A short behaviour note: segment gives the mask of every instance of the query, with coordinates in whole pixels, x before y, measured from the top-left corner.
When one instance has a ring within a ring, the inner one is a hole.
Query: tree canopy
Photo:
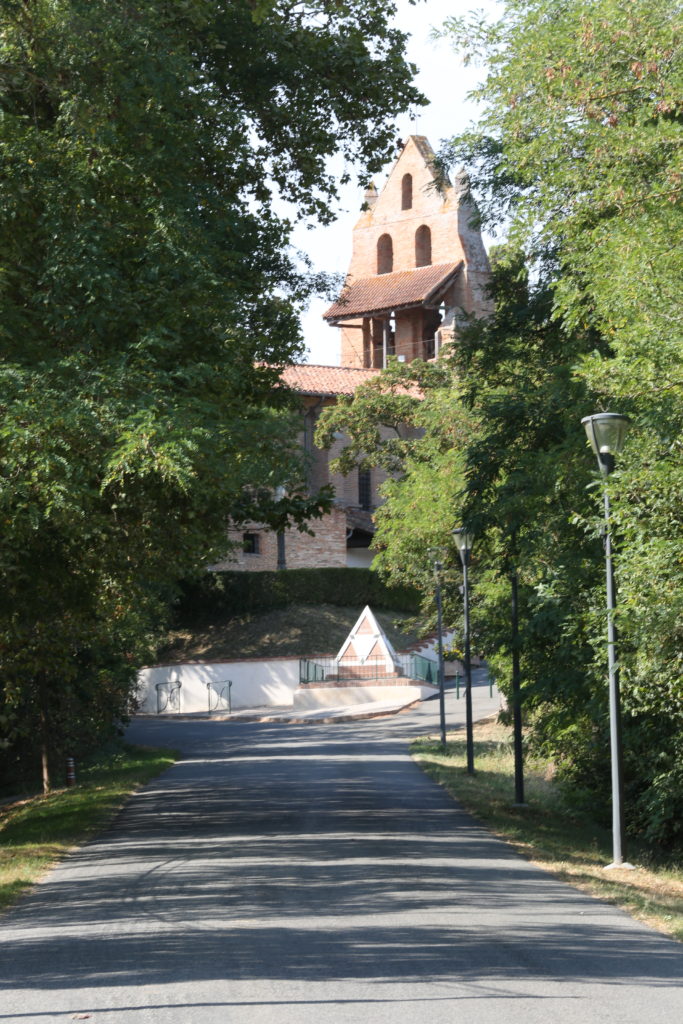
[[[607,407],[631,415],[634,425],[612,486],[615,525],[620,539],[618,569],[622,678],[631,763],[643,782],[636,760],[659,738],[647,786],[634,785],[631,809],[635,826],[662,835],[681,834],[680,769],[683,738],[683,540],[679,512],[683,490],[681,431],[683,427],[683,336],[681,314],[683,215],[681,176],[683,169],[683,7],[660,0],[569,0],[561,4],[539,0],[506,2],[497,24],[480,29],[454,19],[447,29],[457,46],[484,59],[488,72],[479,94],[486,111],[479,126],[451,146],[450,157],[463,159],[482,194],[485,218],[509,217],[511,233],[549,273],[555,312],[567,337],[589,330],[602,342],[564,359],[571,374],[587,389],[576,416]]]
[[[509,241],[493,262],[494,316],[465,327],[445,364],[450,377],[425,393],[419,418],[426,433],[405,449],[378,516],[381,568],[427,584],[425,538],[445,546],[456,519],[473,528],[477,537],[472,570],[474,628],[504,689],[510,683],[510,573],[519,573],[524,699],[534,741],[553,755],[561,774],[598,807],[607,808],[609,789],[602,510],[594,458],[586,448],[580,419],[603,408],[625,413],[633,419],[625,451],[609,481],[616,546],[628,830],[656,850],[680,844],[682,834],[683,694],[683,462],[680,451],[683,420],[682,244],[683,240],[683,8],[662,0],[506,0],[492,24],[477,16],[450,19],[442,33],[462,55],[483,62],[482,114],[473,128],[444,148],[441,161],[465,166],[483,223],[506,231]],[[370,430],[353,419],[373,412],[362,397],[347,416],[352,438],[372,439]],[[450,587],[450,622],[459,620],[457,589]]]
[[[0,720],[4,742],[41,735],[56,748],[92,733],[130,708],[134,667],[149,653],[151,630],[175,580],[224,552],[228,517],[302,524],[325,508],[325,497],[305,494],[291,398],[279,384],[277,368],[300,355],[298,309],[316,282],[299,268],[288,246],[290,223],[276,214],[275,199],[286,201],[295,216],[332,217],[336,183],[327,170],[327,157],[340,151],[361,176],[376,170],[394,151],[393,114],[422,100],[411,85],[402,34],[386,26],[394,5],[327,2],[299,3],[199,0],[3,0],[0,33],[0,138],[3,154],[0,206],[2,261],[0,276],[0,406],[2,538],[0,542],[2,669]],[[274,501],[273,490],[282,485],[289,496]]]

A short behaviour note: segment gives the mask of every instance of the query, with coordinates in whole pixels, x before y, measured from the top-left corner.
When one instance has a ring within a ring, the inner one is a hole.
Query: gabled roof
[[[357,368],[306,364],[286,366],[280,375],[284,383],[298,393],[305,395],[333,396],[354,394],[358,386],[374,378],[380,373],[380,369]]]
[[[432,165],[436,158],[436,156],[426,136],[420,135],[413,135],[408,137],[403,147],[404,151],[411,138],[428,165]]]
[[[346,284],[338,300],[328,309],[323,318],[328,321],[335,322],[366,316],[386,314],[398,309],[426,304],[436,299],[457,275],[463,265],[463,260],[459,262],[429,266],[353,280]]]

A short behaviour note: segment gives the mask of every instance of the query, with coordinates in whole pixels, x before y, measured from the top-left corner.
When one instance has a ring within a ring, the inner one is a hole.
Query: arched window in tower
[[[431,233],[430,228],[426,225],[422,225],[416,230],[415,241],[415,266],[419,267],[431,265],[432,261],[431,242]]]
[[[388,234],[382,234],[378,240],[377,245],[377,274],[379,275],[393,272],[393,245],[391,236]]]
[[[402,199],[401,210],[407,210],[412,208],[412,175],[408,173],[402,177]]]

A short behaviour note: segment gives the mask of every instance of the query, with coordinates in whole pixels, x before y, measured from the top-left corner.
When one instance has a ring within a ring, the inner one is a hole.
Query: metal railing
[[[438,663],[418,654],[413,654],[409,656],[411,660],[411,665],[410,678],[416,679],[437,685],[438,683]]]
[[[385,658],[370,658],[364,661],[345,659],[341,661],[333,658],[299,659],[299,681],[301,685],[325,682],[329,683],[357,681],[363,683],[378,679],[413,679],[436,684],[438,680],[437,663],[418,654],[398,655],[393,663]]]
[[[233,684],[231,680],[221,680],[207,683],[208,712],[227,710],[230,714],[231,709],[231,689]]]
[[[179,680],[171,680],[155,684],[157,696],[157,713],[160,714],[164,712],[169,708],[179,713],[180,711],[180,693],[183,683]]]

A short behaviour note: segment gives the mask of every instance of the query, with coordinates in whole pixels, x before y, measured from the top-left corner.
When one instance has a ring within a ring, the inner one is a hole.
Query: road
[[[579,1024],[680,1024],[683,1019],[683,947],[537,870],[476,824],[412,763],[406,753],[408,740],[436,728],[436,701],[387,719],[329,725],[138,721],[129,730],[132,740],[178,745],[184,759],[132,798],[111,829],[70,857],[3,921],[0,930],[0,1022],[64,1022],[85,1014],[100,1024],[366,1024]],[[449,722],[461,718],[463,701],[447,694]],[[487,710],[483,688],[476,696],[480,714]]]

